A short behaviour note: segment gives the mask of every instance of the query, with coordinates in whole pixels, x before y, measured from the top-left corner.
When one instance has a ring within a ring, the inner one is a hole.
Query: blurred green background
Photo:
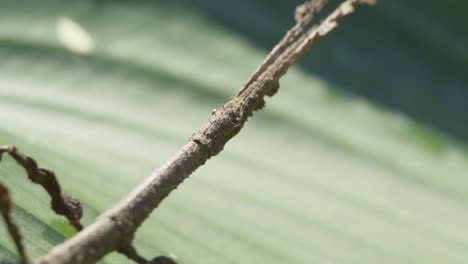
[[[452,263],[465,263],[468,258],[468,193],[466,176],[468,164],[466,143],[468,139],[467,94],[468,35],[466,31],[468,2],[460,0],[428,1],[383,0],[375,7],[359,7],[356,13],[342,20],[338,29],[322,40],[282,79],[280,93],[267,101],[267,108],[256,114],[237,137],[227,144],[224,151],[195,173],[167,199],[137,233],[136,246],[144,256],[171,255],[181,263]],[[240,88],[270,49],[293,23],[293,9],[302,1],[258,0],[93,1],[25,0],[0,0],[0,145],[14,144],[37,159],[41,166],[55,170],[65,191],[80,198],[84,205],[86,224],[115,203],[179,148],[210,115],[212,109],[224,102]],[[48,207],[49,199],[43,190],[29,183],[24,172],[7,156],[0,165],[0,181],[9,186],[15,203],[14,216],[26,241],[27,252],[32,258],[42,255],[74,233],[64,220],[54,215]],[[57,38],[56,27],[60,17],[69,17],[87,31],[95,42],[95,50],[86,56],[79,56],[66,49]],[[15,260],[15,249],[2,224],[0,231],[0,259]],[[101,263],[131,263],[119,254],[110,254]]]

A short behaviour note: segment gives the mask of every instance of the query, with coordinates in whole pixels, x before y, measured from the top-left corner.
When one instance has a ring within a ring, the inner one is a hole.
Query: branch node
[[[124,255],[128,258],[132,260],[136,263],[141,264],[146,264],[150,262],[145,258],[138,254],[138,253],[132,244],[127,244],[117,250],[119,251],[118,252]]]
[[[265,95],[271,97],[275,95],[278,91],[280,86],[279,84],[279,80],[274,78],[269,78],[266,80],[265,89]]]

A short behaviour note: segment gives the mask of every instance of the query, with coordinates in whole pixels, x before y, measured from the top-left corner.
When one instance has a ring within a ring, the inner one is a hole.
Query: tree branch
[[[324,0],[319,0],[314,2],[308,2],[298,7],[295,14],[296,24],[275,47],[241,90],[229,101],[213,112],[209,121],[200,128],[180,150],[180,151],[167,161],[140,185],[135,188],[129,195],[103,214],[92,224],[62,244],[58,245],[47,255],[35,261],[34,263],[94,263],[102,257],[112,251],[122,251],[130,247],[135,232],[148,216],[161,202],[167,196],[192,173],[209,159],[219,153],[227,142],[239,132],[249,117],[257,110],[265,106],[264,96],[274,96],[279,87],[279,80],[286,72],[310,46],[337,26],[337,19],[352,13],[356,4],[361,3],[373,4],[372,0],[347,0],[337,7],[332,13],[316,26],[309,25],[313,17],[323,6],[328,1]]]

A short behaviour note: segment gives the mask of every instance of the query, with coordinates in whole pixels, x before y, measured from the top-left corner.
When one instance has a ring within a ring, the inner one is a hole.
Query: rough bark
[[[229,140],[237,134],[254,111],[261,109],[265,104],[264,98],[275,94],[279,87],[279,80],[286,72],[310,46],[337,26],[337,19],[352,13],[356,4],[361,3],[371,4],[375,2],[368,0],[346,0],[322,21],[313,27],[310,23],[315,14],[328,1],[321,0],[305,3],[296,9],[296,24],[275,47],[257,70],[237,94],[226,103],[214,111],[208,122],[204,124],[176,154],[168,160],[139,186],[138,186],[125,198],[98,218],[94,223],[84,229],[75,236],[54,248],[49,254],[38,259],[33,263],[69,263],[94,263],[110,252],[119,251],[129,247],[134,234],[138,228],[169,193],[175,189],[193,172],[210,158],[218,154]]]

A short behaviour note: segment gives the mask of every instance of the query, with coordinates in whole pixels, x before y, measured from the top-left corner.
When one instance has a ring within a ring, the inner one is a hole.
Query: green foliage
[[[465,263],[468,257],[467,158],[462,142],[468,139],[468,124],[463,110],[468,100],[465,69],[468,61],[468,39],[462,21],[468,8],[465,2],[452,0],[441,6],[423,1],[384,1],[375,8],[362,8],[351,18],[343,20],[339,30],[320,42],[301,63],[282,80],[279,94],[267,102],[267,108],[256,115],[222,153],[202,167],[165,201],[137,233],[136,246],[146,257],[172,253],[182,263]],[[121,198],[180,147],[209,116],[211,111],[235,93],[292,21],[293,1],[117,1],[1,0],[0,8],[0,145],[15,144],[45,167],[55,171],[64,189],[83,201],[86,225]],[[24,171],[6,156],[0,165],[0,180],[9,187],[15,203],[14,216],[26,241],[27,252],[32,258],[44,254],[73,233],[64,219],[53,214],[48,205],[49,199],[42,189],[29,183]],[[70,17],[89,31],[96,44],[96,51],[85,57],[74,55],[59,44],[55,31],[57,18]],[[0,229],[0,258],[14,258],[14,247],[4,229]],[[102,263],[129,263],[124,257],[112,253]]]

